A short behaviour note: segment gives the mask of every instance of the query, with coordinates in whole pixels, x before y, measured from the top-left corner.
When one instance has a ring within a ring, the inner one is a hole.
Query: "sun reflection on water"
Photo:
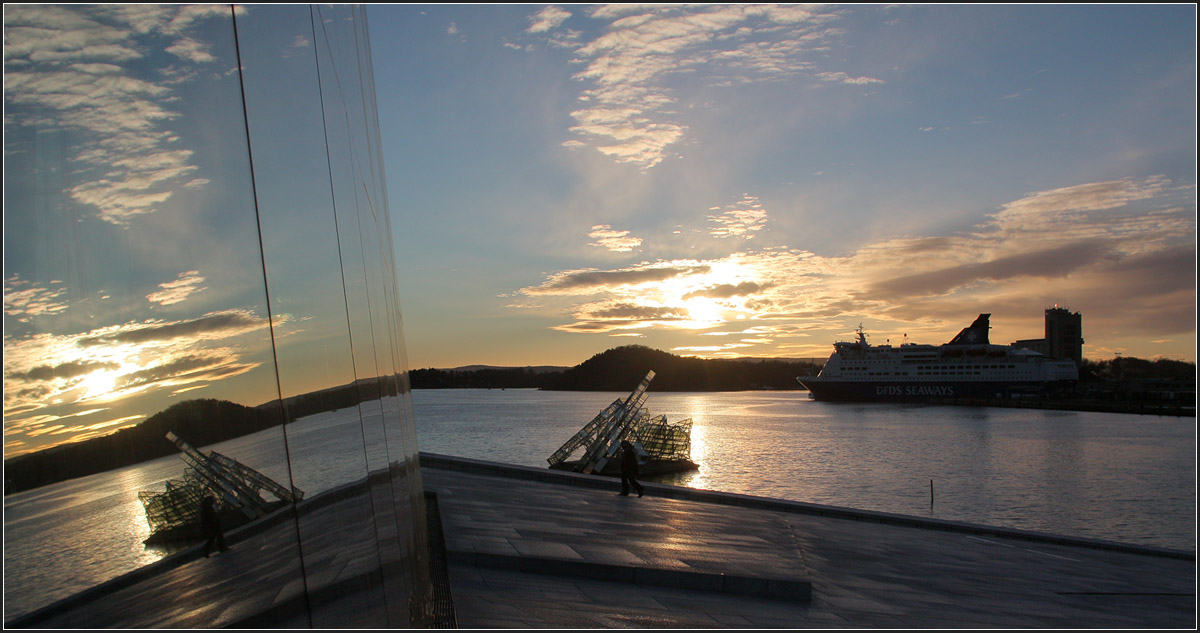
[[[708,442],[708,427],[703,425],[696,425],[694,417],[691,438],[691,460],[701,467],[697,470],[691,472],[684,485],[696,488],[709,488],[709,483],[705,471],[705,465],[709,459],[711,451]]]

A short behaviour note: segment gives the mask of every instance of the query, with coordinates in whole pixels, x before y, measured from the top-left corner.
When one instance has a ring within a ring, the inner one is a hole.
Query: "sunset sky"
[[[371,5],[368,14],[410,366],[574,364],[613,346],[635,344],[700,356],[825,357],[861,323],[875,343],[943,343],[983,312],[992,313],[992,342],[1042,337],[1044,308],[1057,305],[1082,313],[1086,356],[1195,359],[1195,7],[1190,5],[1066,6],[799,6]]]
[[[944,343],[981,313],[990,313],[994,344],[1042,337],[1044,308],[1057,305],[1082,313],[1085,356],[1196,359],[1196,18],[1194,5],[918,6],[369,5],[367,22],[408,367],[574,365],[614,346],[640,344],[680,355],[823,359],[861,324],[874,344]],[[341,5],[253,5],[237,8],[238,38],[229,5],[5,5],[4,371],[6,456],[130,427],[183,398],[212,397],[252,405],[391,372],[366,350],[393,335],[387,246],[374,232],[382,190],[345,214],[344,173],[357,169],[376,188],[375,154],[344,160],[330,146],[372,136],[353,77],[314,72],[336,49],[349,50],[357,72],[359,43],[335,37],[362,24]]]

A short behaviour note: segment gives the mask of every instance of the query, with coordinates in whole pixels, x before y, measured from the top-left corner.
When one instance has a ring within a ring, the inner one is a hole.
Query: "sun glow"
[[[688,313],[689,319],[683,323],[690,329],[703,329],[718,326],[726,321],[725,314],[729,308],[720,301],[710,298],[698,297],[685,300],[683,304]]]
[[[738,318],[738,314],[744,313],[745,298],[739,294],[747,283],[754,283],[752,271],[740,263],[739,259],[735,257],[726,260],[706,262],[708,268],[706,272],[663,281],[655,285],[652,290],[663,303],[685,308],[691,318],[687,321],[689,328],[714,326]]]
[[[117,389],[117,380],[122,375],[120,371],[112,370],[100,370],[92,372],[82,379],[79,386],[82,390],[79,400],[89,400],[102,397],[110,394]]]

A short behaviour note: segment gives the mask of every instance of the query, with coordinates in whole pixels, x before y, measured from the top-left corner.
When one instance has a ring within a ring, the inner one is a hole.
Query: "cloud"
[[[1085,241],[1065,245],[1055,248],[1013,254],[986,261],[973,263],[900,277],[880,280],[871,286],[863,295],[883,300],[888,300],[945,294],[957,288],[980,282],[1009,280],[1023,277],[1050,278],[1064,277],[1077,270],[1107,259],[1110,245],[1099,241]]]
[[[817,81],[862,84],[881,82],[869,77],[852,77],[840,72],[816,73],[814,58],[824,60],[829,32],[826,25],[840,16],[837,8],[809,6],[699,5],[606,5],[590,10],[589,19],[608,23],[603,33],[585,42],[576,31],[569,42],[551,41],[574,49],[573,62],[585,66],[573,76],[589,86],[579,94],[582,107],[571,113],[577,124],[568,128],[577,141],[568,147],[590,146],[618,163],[633,165],[646,172],[666,159],[669,148],[682,142],[690,131],[677,109],[673,80],[703,68],[714,85],[734,85],[791,78],[809,74]],[[549,31],[565,19],[564,11],[553,6],[544,8],[531,18],[530,33]]]
[[[543,283],[520,291],[559,302],[551,307],[565,322],[552,327],[563,332],[615,334],[636,330],[644,336],[689,331],[729,336],[724,326],[735,323],[747,336],[737,342],[767,353],[814,356],[827,354],[829,341],[808,336],[815,331],[843,332],[846,318],[895,324],[896,332],[945,340],[962,327],[963,314],[1014,312],[1039,315],[1041,306],[1058,303],[1095,315],[1089,319],[1120,322],[1112,328],[1151,340],[1194,331],[1195,311],[1195,210],[1189,187],[1177,187],[1160,177],[1088,183],[1035,192],[1002,206],[970,230],[955,234],[897,238],[869,243],[844,256],[830,257],[781,246],[746,249],[740,240],[725,254],[697,260],[659,259],[615,270],[570,270],[548,275]],[[685,347],[690,353],[727,353],[741,348]],[[734,209],[752,208],[766,215],[766,209],[739,204]],[[779,344],[783,337],[798,339],[795,343]]]
[[[76,144],[77,152],[72,158],[83,181],[70,189],[72,199],[95,208],[101,220],[120,225],[128,224],[134,217],[156,211],[173,193],[180,181],[196,170],[188,150],[174,148],[177,136],[166,126],[179,115],[169,106],[175,98],[171,84],[195,74],[162,61],[152,76],[137,77],[133,65],[155,65],[145,51],[165,51],[186,64],[201,65],[218,61],[206,45],[185,35],[188,29],[200,20],[229,16],[229,6],[182,6],[166,5],[100,6],[12,5],[5,8],[5,78],[6,124],[72,131],[88,141]]]
[[[609,271],[602,271],[594,269],[567,271],[553,275],[541,285],[522,289],[522,293],[528,295],[571,294],[582,294],[614,290],[618,288],[664,281],[688,275],[703,274],[709,272],[709,266],[702,264],[672,263],[661,262],[648,265]]]
[[[119,364],[111,362],[70,361],[54,365],[42,365],[32,368],[27,371],[8,374],[8,378],[30,381],[44,381],[58,378],[67,380],[99,370],[109,370],[119,368]]]
[[[709,233],[715,237],[721,238],[728,237],[740,237],[746,239],[752,238],[754,234],[763,229],[766,223],[767,215],[757,197],[746,194],[740,203],[726,207],[725,211],[718,215],[710,215],[709,220],[716,225]]]
[[[258,366],[258,363],[247,363],[231,362],[224,349],[213,349],[198,353],[173,358],[168,361],[124,374],[114,384],[118,390],[139,390],[152,386],[168,386],[193,384],[198,381],[213,382],[243,374]]]
[[[1140,181],[1130,178],[1077,185],[1029,194],[1019,200],[1004,205],[996,217],[998,223],[1005,225],[1032,226],[1036,228],[1043,223],[1053,220],[1053,214],[1106,210],[1125,206],[1134,201],[1149,199],[1161,195],[1171,183],[1161,175]]]
[[[731,351],[751,347],[752,343],[736,342],[722,345],[692,346],[680,346],[672,348],[672,351],[686,355],[690,354],[694,355],[713,356],[738,356]]]
[[[557,6],[549,5],[544,7],[535,14],[530,17],[530,25],[526,32],[531,33],[544,33],[555,29],[573,14]]]
[[[209,63],[217,59],[210,53],[206,44],[185,37],[180,39],[174,44],[164,49],[165,51],[184,59],[196,63]]]
[[[69,306],[66,297],[66,288],[59,282],[51,282],[50,287],[36,286],[29,281],[20,279],[15,274],[5,279],[4,300],[4,313],[27,323],[30,317],[49,315],[65,311]]]
[[[770,288],[772,284],[760,284],[753,282],[742,282],[736,285],[730,284],[721,284],[693,292],[683,295],[683,299],[690,299],[698,297],[719,298],[729,298],[739,296],[749,296]]]
[[[171,321],[133,322],[72,334],[36,334],[22,338],[6,337],[4,358],[6,447],[22,433],[31,437],[58,432],[51,424],[70,415],[82,415],[97,409],[63,413],[83,403],[118,401],[134,394],[162,388],[174,392],[197,388],[246,373],[260,366],[261,362],[247,359],[252,350],[260,351],[266,337],[267,321],[248,310],[227,310],[192,319]],[[92,425],[94,431],[105,427]]]
[[[688,317],[687,309],[675,307],[669,307],[649,306],[617,302],[613,303],[594,304],[580,309],[576,312],[577,317],[596,320],[634,320],[638,321],[651,320],[655,321],[674,320],[680,320]]]
[[[290,58],[296,55],[303,55],[305,51],[311,47],[311,42],[309,38],[303,35],[295,35],[290,44],[279,53],[283,58]],[[312,54],[311,51],[307,53]]]
[[[825,82],[840,83],[852,85],[864,85],[885,83],[881,80],[867,77],[851,77],[845,73],[840,72],[822,72],[816,73],[816,77],[821,81]]]
[[[137,414],[87,425],[58,426],[42,432],[51,435],[71,435],[67,443],[78,442],[110,434],[117,431],[134,426],[146,416]]]
[[[620,231],[614,230],[608,225],[595,225],[588,236],[594,240],[590,245],[602,247],[614,252],[629,252],[641,245],[642,239],[629,236],[630,231]]]
[[[199,275],[198,271],[188,271],[180,274],[176,280],[159,284],[161,290],[150,293],[146,298],[151,302],[163,305],[170,305],[183,302],[192,294],[206,290],[208,288],[199,286],[204,282],[205,278]]]
[[[118,345],[122,344],[139,345],[157,342],[166,342],[181,339],[200,340],[235,336],[267,327],[265,320],[246,310],[228,310],[208,314],[199,318],[180,321],[163,322],[135,323],[105,328],[77,338],[76,344],[83,347],[103,345]]]

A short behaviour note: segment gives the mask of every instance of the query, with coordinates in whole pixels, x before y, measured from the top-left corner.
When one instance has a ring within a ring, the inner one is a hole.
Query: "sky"
[[[1138,357],[1195,360],[1196,150],[1196,26],[1194,5],[369,5],[371,47],[410,367],[573,365],[609,348],[633,344],[699,357],[825,358],[861,324],[873,344],[944,343],[981,313],[991,313],[993,344],[1043,336],[1045,309],[1057,305],[1082,314],[1086,358]]]
[[[383,169],[377,173],[370,121],[359,120],[361,15],[343,5],[246,5],[200,5],[7,5],[4,9],[4,412],[6,456],[126,429],[182,399],[220,398],[251,406],[397,370],[388,248],[391,237],[408,367],[574,365],[615,346],[638,344],[684,356],[823,359],[861,325],[873,344],[944,343],[981,313],[990,313],[994,344],[1042,337],[1044,309],[1058,305],[1082,314],[1085,357],[1196,358],[1196,20],[1194,5],[369,5],[366,10]]]

